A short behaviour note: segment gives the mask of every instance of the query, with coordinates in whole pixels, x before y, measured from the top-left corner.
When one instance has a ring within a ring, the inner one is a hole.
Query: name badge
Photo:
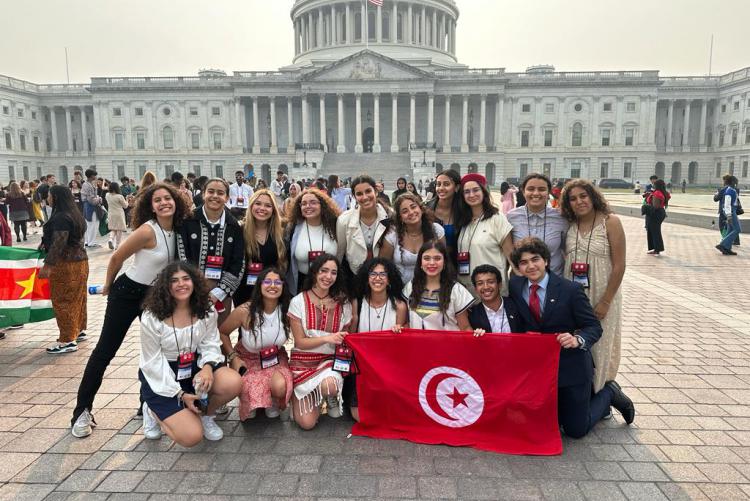
[[[459,275],[470,275],[470,252],[458,252],[458,269]]]
[[[256,285],[259,274],[263,271],[263,263],[249,263],[247,267],[247,273],[248,273],[246,282],[248,286],[252,286]]]
[[[320,250],[322,251],[309,251],[308,254],[308,263],[311,264],[319,257],[324,254],[324,251]]]
[[[588,263],[579,263],[573,262],[571,265],[572,278],[574,282],[580,284],[584,288],[589,288],[589,267]]]
[[[179,355],[178,359],[178,363],[177,380],[179,381],[189,379],[192,377],[192,368],[195,357],[194,353],[190,352],[191,353],[184,353]]]
[[[207,256],[205,270],[204,274],[207,279],[217,280],[221,279],[224,259],[223,256]]]
[[[351,366],[353,358],[353,354],[350,348],[345,346],[340,345],[336,347],[334,359],[333,370],[339,372],[346,374],[351,373]]]
[[[262,369],[266,369],[275,366],[279,364],[278,351],[277,345],[271,347],[260,350],[259,355],[261,365]]]
[[[245,198],[241,196],[238,196],[236,200],[238,206],[245,206]]]

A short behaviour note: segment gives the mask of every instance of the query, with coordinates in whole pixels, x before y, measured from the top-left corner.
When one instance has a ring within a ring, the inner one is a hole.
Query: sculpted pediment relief
[[[306,80],[313,81],[337,81],[348,80],[367,81],[390,80],[413,80],[429,78],[433,76],[421,70],[369,51],[363,51],[309,74]]]

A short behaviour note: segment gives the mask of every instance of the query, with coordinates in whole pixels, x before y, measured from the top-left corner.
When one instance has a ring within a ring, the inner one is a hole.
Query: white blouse
[[[393,261],[401,275],[403,283],[408,283],[413,279],[414,271],[417,261],[418,254],[403,248],[399,245],[398,236],[394,228],[386,234],[385,239],[394,249],[393,257]],[[445,230],[439,223],[433,223],[433,227],[437,241],[445,236]]]
[[[305,275],[309,273],[308,253],[311,251],[323,251],[335,256],[337,254],[338,246],[336,242],[328,233],[322,224],[318,226],[310,226],[305,223],[298,228],[300,232],[297,239],[297,244],[294,250],[294,258],[297,264],[297,268],[299,272]],[[304,284],[298,284],[299,288]]]
[[[397,310],[393,305],[390,299],[386,301],[385,305],[380,308],[371,307],[367,299],[362,297],[362,305],[359,313],[358,324],[358,332],[366,332],[389,331],[397,324]]]
[[[314,329],[308,329],[304,293],[300,293],[291,300],[288,311],[288,315],[300,320],[305,337],[311,338],[324,337],[333,333]],[[341,331],[352,319],[352,312],[351,303],[347,301],[342,307],[341,318],[339,324]],[[326,343],[316,348],[308,350],[302,350],[296,347],[293,349],[299,351],[306,351],[327,354],[333,354],[335,350],[335,345],[330,343]]]
[[[451,298],[446,312],[442,313],[437,309],[437,305],[427,306],[421,305],[416,309],[423,312],[423,316],[409,306],[409,313],[410,327],[415,329],[457,331],[459,328],[457,323],[456,316],[466,310],[474,304],[475,300],[472,294],[461,284],[456,282],[451,291]],[[408,302],[412,291],[412,283],[410,282],[404,287],[404,294]]]
[[[262,326],[258,327],[259,322],[257,316],[255,319],[255,324],[252,331],[248,330],[243,327],[240,328],[240,339],[244,348],[250,352],[257,353],[261,350],[274,346],[279,348],[283,347],[287,339],[287,334],[282,319],[281,305],[276,308],[271,314],[263,312],[264,321]]]
[[[175,328],[160,320],[150,311],[144,311],[140,323],[141,349],[139,367],[152,390],[157,394],[167,397],[175,397],[182,388],[176,379],[176,374],[168,364],[178,359],[180,352],[199,352],[197,364],[200,369],[207,363],[221,363],[225,360],[222,353],[217,322],[217,313],[212,310],[205,319],[196,321],[193,325],[181,328]]]

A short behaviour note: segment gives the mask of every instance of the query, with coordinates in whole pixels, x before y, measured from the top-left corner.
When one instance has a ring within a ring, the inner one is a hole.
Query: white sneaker
[[[270,406],[272,407],[266,408],[265,409],[265,414],[267,418],[275,418],[279,417],[280,413],[279,409],[274,405]]]
[[[58,342],[47,348],[46,351],[49,354],[61,354],[78,351],[76,340],[68,343],[64,343]]]
[[[219,415],[223,415],[229,413],[230,410],[227,404],[223,404],[223,405],[219,407],[216,411],[216,414]]]
[[[327,396],[327,402],[328,416],[332,418],[340,418],[342,415],[342,413],[337,396]]]
[[[145,438],[152,440],[156,440],[160,439],[162,435],[162,431],[158,422],[152,414],[146,402],[144,402],[142,407],[143,413],[143,430]]]
[[[217,441],[222,439],[224,435],[223,431],[216,423],[213,416],[201,416],[201,419],[203,427],[203,433],[205,438],[210,441]]]
[[[71,429],[71,433],[74,437],[79,438],[83,438],[89,436],[92,432],[92,428],[96,427],[96,423],[92,414],[86,408],[73,425]]]

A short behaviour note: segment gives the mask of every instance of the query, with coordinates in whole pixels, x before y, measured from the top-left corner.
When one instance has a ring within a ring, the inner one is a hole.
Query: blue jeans
[[[727,250],[731,250],[734,242],[736,238],[741,232],[741,228],[739,220],[734,210],[731,217],[731,228],[728,224],[728,231],[725,236],[720,243],[723,248]]]

